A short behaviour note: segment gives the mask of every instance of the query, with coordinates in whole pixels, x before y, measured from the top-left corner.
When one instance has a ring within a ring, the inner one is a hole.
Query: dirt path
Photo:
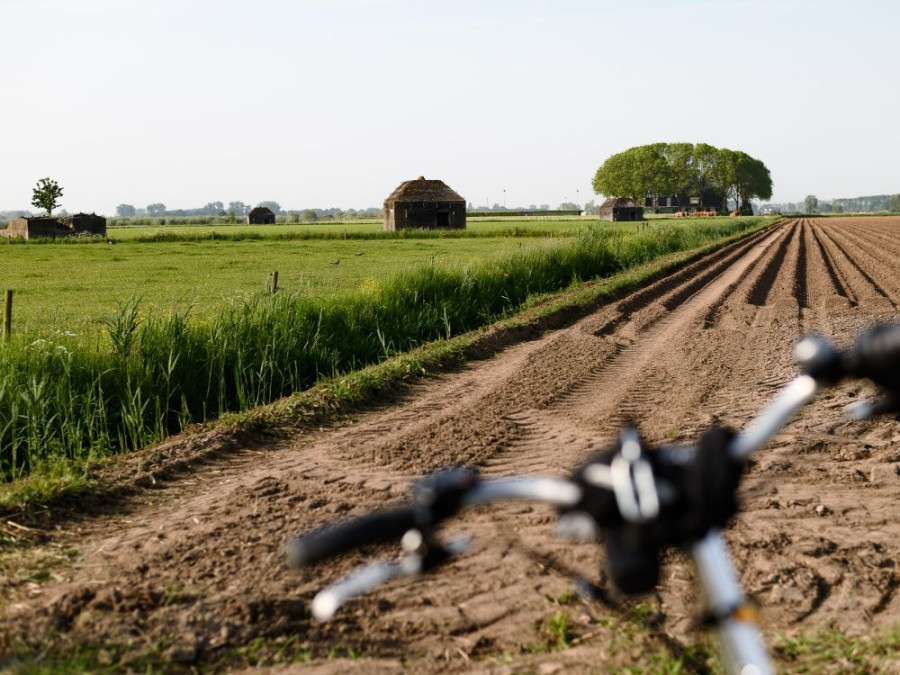
[[[607,441],[626,419],[635,419],[649,440],[690,439],[713,420],[740,426],[795,372],[790,350],[800,335],[816,330],[844,342],[865,324],[896,318],[900,291],[900,218],[796,220],[732,246],[565,328],[412,387],[398,403],[362,415],[342,428],[299,436],[268,448],[249,449],[207,466],[124,507],[120,518],[87,522],[74,545],[73,563],[54,569],[56,580],[10,590],[0,627],[8,645],[15,642],[101,645],[112,661],[146,652],[175,669],[179,663],[256,662],[246,652],[311,656],[322,671],[344,670],[354,663],[326,659],[329,652],[361,654],[360,670],[495,670],[554,663],[586,668],[635,658],[609,648],[622,638],[596,615],[626,616],[619,610],[570,604],[568,569],[597,580],[603,555],[594,547],[555,540],[550,509],[519,505],[469,513],[450,529],[475,534],[474,548],[439,575],[389,587],[351,605],[328,625],[314,623],[307,604],[317,589],[362,560],[356,554],[308,572],[290,572],[283,567],[282,552],[286,536],[402,498],[409,478],[455,462],[477,465],[488,475],[524,472],[564,475],[591,450]],[[849,424],[841,407],[867,391],[849,385],[823,396],[763,452],[743,485],[744,510],[728,533],[745,586],[759,599],[771,632],[833,624],[857,634],[900,623],[896,561],[900,546],[900,428],[891,420]],[[657,649],[692,640],[697,600],[689,565],[674,555],[654,606],[666,614]],[[547,655],[546,620],[563,610],[577,624],[577,648]]]

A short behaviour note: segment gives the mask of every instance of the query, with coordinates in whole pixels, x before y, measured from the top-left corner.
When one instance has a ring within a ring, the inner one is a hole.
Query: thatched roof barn
[[[599,214],[600,220],[609,221],[636,221],[643,220],[644,215],[643,208],[632,199],[623,197],[606,199],[599,209]]]
[[[25,239],[46,238],[56,238],[83,235],[89,235],[106,236],[106,218],[93,214],[78,213],[71,216],[19,218],[10,220],[6,229],[0,231],[0,235],[7,237],[21,237]]]
[[[276,220],[275,213],[267,207],[261,206],[257,206],[248,213],[247,220],[248,224],[275,224]]]
[[[384,202],[384,231],[391,231],[403,229],[466,229],[466,200],[440,180],[427,180],[421,175],[415,180],[405,181],[390,194]]]

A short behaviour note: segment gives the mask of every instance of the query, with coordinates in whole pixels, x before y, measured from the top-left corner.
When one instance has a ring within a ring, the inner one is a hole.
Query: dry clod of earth
[[[876,321],[896,320],[900,291],[900,218],[834,219],[791,221],[727,247],[570,325],[412,386],[392,403],[360,414],[350,423],[231,452],[153,485],[122,504],[118,515],[86,519],[50,536],[51,544],[75,547],[77,555],[55,567],[31,596],[25,584],[6,585],[0,646],[94,645],[116,664],[144,656],[171,665],[248,665],[313,660],[316,672],[468,671],[513,672],[524,666],[538,672],[603,670],[603,664],[632,665],[632,655],[667,649],[676,655],[699,638],[694,629],[698,597],[688,560],[672,554],[656,599],[616,609],[574,597],[567,571],[597,581],[603,561],[597,547],[554,539],[551,509],[517,505],[469,512],[448,529],[475,534],[474,547],[439,574],[388,587],[350,604],[328,625],[314,622],[307,607],[316,590],[366,558],[356,553],[301,573],[285,569],[282,549],[287,536],[401,499],[410,479],[437,468],[462,463],[478,466],[489,477],[515,472],[563,475],[631,418],[651,441],[690,440],[713,421],[739,427],[796,372],[791,349],[800,336],[815,331],[846,345],[858,330]],[[743,583],[761,604],[768,636],[830,625],[843,633],[861,635],[900,623],[897,559],[900,554],[900,452],[896,419],[848,422],[841,408],[873,391],[857,384],[839,387],[800,414],[756,459],[741,488],[742,511],[727,532]],[[638,624],[652,636],[625,641]],[[371,546],[365,554],[392,552]]]

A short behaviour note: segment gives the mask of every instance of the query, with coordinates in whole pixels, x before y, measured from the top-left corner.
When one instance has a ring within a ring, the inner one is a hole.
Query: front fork
[[[773,671],[758,624],[758,614],[755,607],[748,601],[737,578],[725,539],[719,530],[713,529],[691,547],[691,553],[705,597],[708,611],[715,625],[724,667],[727,675],[768,675]]]

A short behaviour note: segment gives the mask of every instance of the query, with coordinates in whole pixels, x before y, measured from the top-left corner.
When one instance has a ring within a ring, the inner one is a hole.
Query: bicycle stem
[[[800,375],[787,385],[750,423],[744,430],[740,432],[728,446],[728,451],[734,459],[743,461],[754,451],[762,447],[777,433],[783,428],[793,414],[811,400],[820,389],[820,385],[815,378],[808,375]]]

